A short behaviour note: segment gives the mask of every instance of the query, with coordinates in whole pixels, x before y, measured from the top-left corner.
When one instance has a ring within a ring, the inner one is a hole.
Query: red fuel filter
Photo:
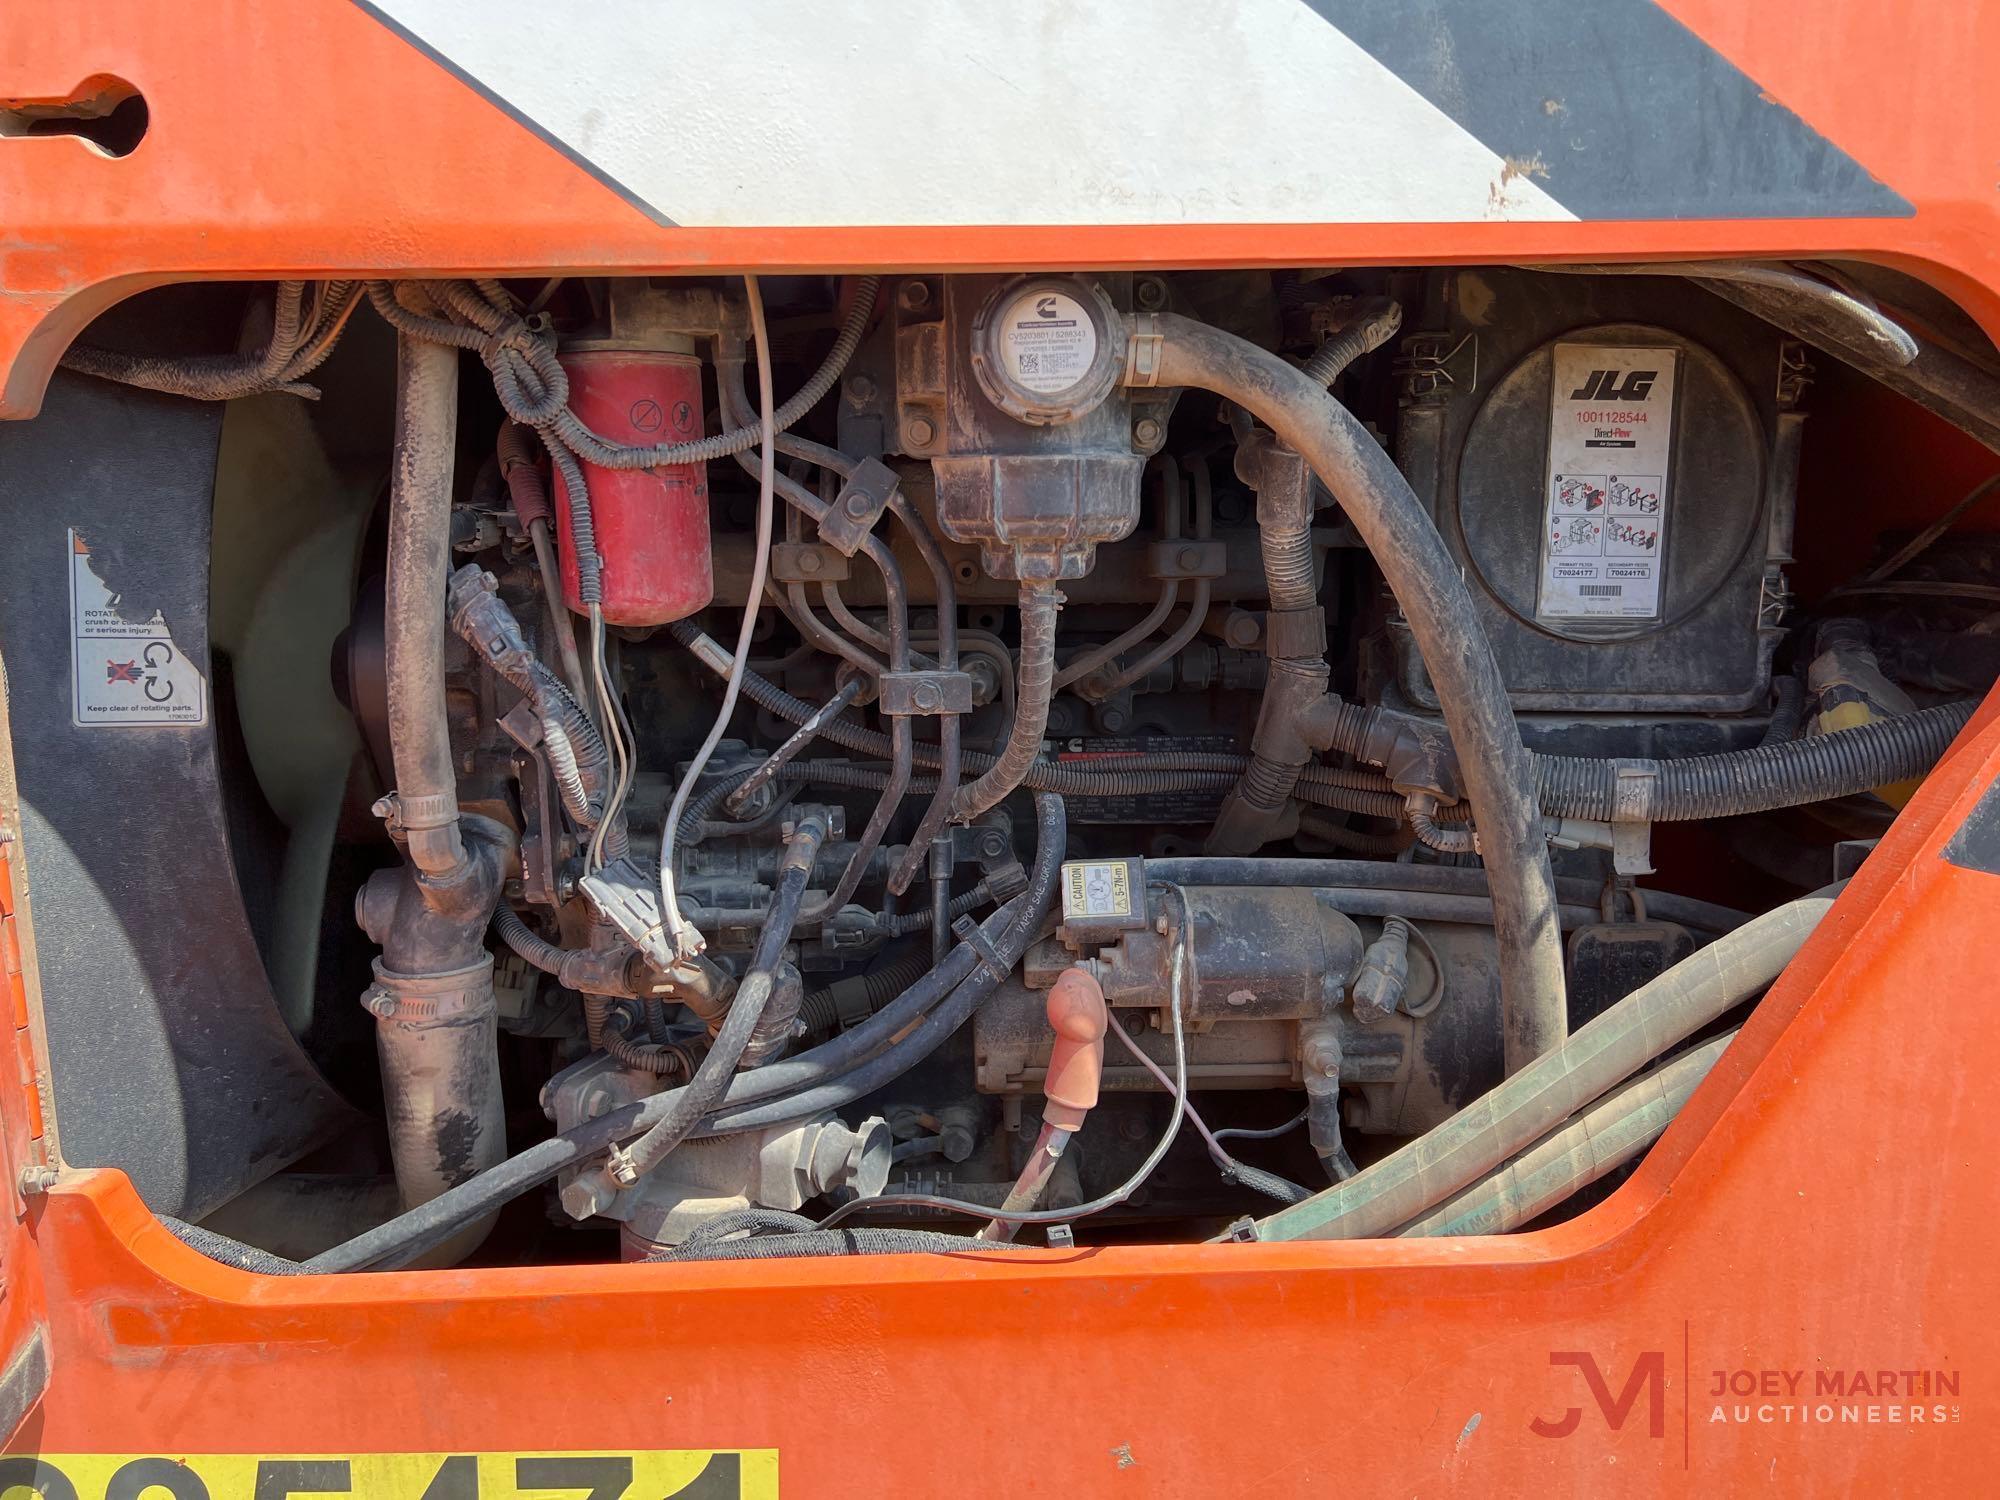
[[[582,462],[600,559],[603,618],[611,625],[661,625],[694,614],[709,604],[713,592],[706,474],[700,463],[653,470],[613,470]],[[559,356],[570,383],[570,408],[583,423],[608,440],[631,446],[675,444],[702,437],[704,428],[700,362],[694,353],[585,345],[570,347]],[[555,484],[564,593],[571,608],[583,611],[576,555],[569,544],[569,495],[558,473]]]

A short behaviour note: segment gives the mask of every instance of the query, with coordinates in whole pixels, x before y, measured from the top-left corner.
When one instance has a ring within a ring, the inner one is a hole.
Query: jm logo
[[[1573,1366],[1579,1373],[1588,1392],[1611,1431],[1621,1432],[1643,1393],[1648,1399],[1648,1434],[1661,1439],[1665,1434],[1665,1353],[1651,1350],[1637,1358],[1620,1391],[1614,1396],[1605,1373],[1592,1354],[1575,1350],[1550,1353],[1549,1361],[1553,1367]],[[1583,1407],[1571,1406],[1554,1420],[1538,1416],[1530,1422],[1531,1431],[1545,1438],[1568,1438],[1577,1432],[1584,1417]]]
[[[1583,385],[1571,393],[1570,400],[1589,401],[1628,401],[1637,402],[1646,400],[1660,372],[1656,370],[1633,370],[1625,372],[1621,381],[1619,371],[1599,369],[1591,372]]]

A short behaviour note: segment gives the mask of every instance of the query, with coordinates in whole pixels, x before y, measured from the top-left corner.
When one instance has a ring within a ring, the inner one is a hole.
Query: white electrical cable
[[[592,681],[605,738],[614,756],[613,786],[607,796],[589,844],[587,864],[593,870],[603,867],[605,836],[619,817],[633,781],[637,746],[610,684],[610,674],[606,657],[605,628],[601,605],[593,603],[589,608]]]
[[[765,587],[773,525],[775,484],[776,432],[772,363],[758,278],[747,274],[743,278],[756,351],[761,417],[760,491],[753,570],[747,592],[743,618],[720,709],[708,735],[688,767],[667,810],[660,843],[659,880],[663,924],[678,956],[691,959],[705,946],[699,932],[684,921],[679,912],[673,873],[676,831],[697,780],[725,732],[737,704]]]

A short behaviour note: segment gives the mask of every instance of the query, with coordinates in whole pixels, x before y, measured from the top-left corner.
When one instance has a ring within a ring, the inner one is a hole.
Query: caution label
[[[1537,609],[1542,619],[1657,619],[1661,612],[1677,349],[1561,343],[1555,348],[1548,472]]]
[[[197,666],[181,652],[160,612],[137,624],[120,614],[118,598],[96,573],[86,541],[73,527],[69,532],[68,566],[72,633],[73,723],[79,727],[198,726],[206,722],[206,682]]]
[[[320,1500],[324,1497],[355,1496],[373,1500],[771,1500],[779,1494],[776,1449],[511,1453],[391,1453],[265,1456],[237,1454],[167,1455],[52,1454],[0,1458],[0,1500]]]
[[[1066,862],[1063,867],[1064,883],[1064,919],[1129,917],[1134,913],[1129,864],[1124,860]]]

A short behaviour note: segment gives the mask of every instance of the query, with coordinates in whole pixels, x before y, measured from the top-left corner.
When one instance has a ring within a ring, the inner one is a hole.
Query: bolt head
[[[1166,306],[1167,294],[1165,284],[1157,279],[1148,277],[1138,280],[1135,289],[1135,296],[1138,304],[1143,310],[1154,311]]]
[[[560,1189],[559,1200],[565,1212],[573,1219],[582,1220],[594,1216],[603,1205],[600,1195],[599,1186],[594,1173],[586,1171]]]
[[[864,519],[867,515],[870,507],[868,499],[860,494],[853,494],[848,497],[843,506],[844,511],[849,517],[857,520]]]
[[[914,446],[920,447],[929,445],[935,437],[935,426],[927,417],[913,416],[907,421],[905,430],[908,442]]]
[[[815,574],[821,571],[824,565],[821,556],[815,551],[807,550],[798,554],[797,563],[800,572],[808,574]]]
[[[1141,446],[1150,448],[1159,444],[1164,436],[1164,430],[1159,422],[1152,418],[1144,418],[1136,423],[1133,430],[1135,441]]]
[[[878,389],[874,380],[869,375],[857,373],[848,377],[845,383],[845,393],[850,401],[858,405],[864,404],[873,399]]]
[[[931,290],[928,284],[920,280],[913,280],[903,283],[899,293],[900,304],[907,309],[919,309],[928,305],[931,299]]]
[[[941,701],[939,691],[935,685],[928,683],[918,683],[912,691],[912,700],[916,707],[927,709],[935,709]]]
[[[1202,558],[1199,548],[1188,547],[1180,550],[1177,556],[1177,563],[1182,569],[1191,571],[1200,565]]]

